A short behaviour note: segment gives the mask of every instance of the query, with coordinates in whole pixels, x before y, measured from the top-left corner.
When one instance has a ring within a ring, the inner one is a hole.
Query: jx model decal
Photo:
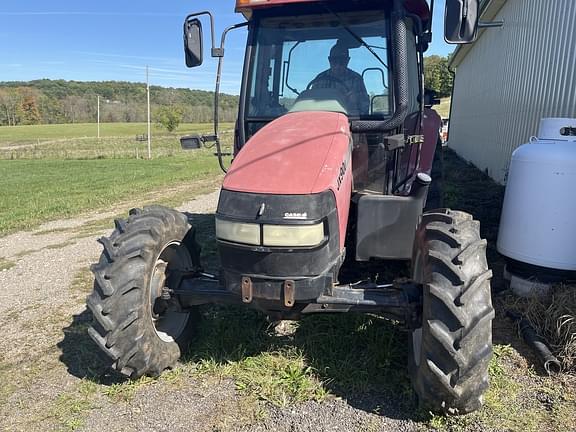
[[[343,161],[339,171],[339,174],[337,180],[337,190],[340,190],[341,187],[349,164],[350,158],[349,154],[346,159]]]

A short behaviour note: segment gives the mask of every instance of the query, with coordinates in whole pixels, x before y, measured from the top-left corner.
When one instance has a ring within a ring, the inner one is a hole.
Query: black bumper
[[[306,195],[282,195],[260,194],[222,190],[220,196],[216,217],[221,219],[261,225],[280,225],[293,226],[323,223],[325,228],[325,240],[317,246],[308,248],[302,247],[268,247],[252,245],[245,245],[221,240],[217,241],[221,264],[226,286],[233,290],[241,277],[253,275],[256,279],[279,280],[315,279],[332,272],[332,277],[336,279],[342,253],[340,249],[338,216],[335,197],[332,191]],[[302,215],[302,219],[294,219],[289,216],[296,213]],[[263,212],[258,211],[262,208]]]
[[[241,297],[244,303],[248,303],[261,300],[278,302],[287,307],[292,307],[295,303],[302,302],[311,302],[325,294],[328,294],[336,282],[331,272],[315,277],[296,279],[282,279],[280,278],[272,279],[256,275],[245,275],[238,273],[227,271],[223,271],[221,277],[225,290],[237,296]]]
[[[416,328],[421,325],[418,312],[422,307],[420,294],[421,288],[409,281],[379,286],[369,283],[352,285],[333,285],[331,276],[327,275],[296,280],[264,279],[237,274],[229,274],[224,277],[230,278],[227,287],[223,286],[224,281],[215,277],[207,278],[196,274],[184,275],[178,284],[178,288],[170,293],[182,308],[186,308],[206,304],[240,304],[261,310],[273,319],[299,319],[302,315],[312,313],[333,313],[354,311],[368,313],[377,313],[392,319],[405,322],[410,328]]]

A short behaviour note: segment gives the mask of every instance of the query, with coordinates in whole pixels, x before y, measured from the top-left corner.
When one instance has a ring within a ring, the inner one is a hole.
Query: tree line
[[[435,91],[439,97],[446,97],[451,96],[453,84],[453,75],[449,70],[448,66],[449,62],[449,57],[443,57],[436,55],[425,57],[424,62],[425,87]]]
[[[97,97],[100,96],[100,121],[105,122],[145,122],[147,117],[146,94],[146,84],[113,81],[101,82],[86,82],[55,80],[38,80],[26,82],[0,82],[0,126],[44,124],[77,123],[97,122]],[[167,109],[178,112],[182,122],[201,123],[212,122],[214,92],[176,88],[166,88],[158,86],[150,86],[151,105],[153,120],[158,122]],[[238,96],[222,94],[220,98],[220,120],[229,122],[234,121],[237,113]]]
[[[102,122],[145,122],[147,117],[146,94],[146,84],[115,81],[95,82],[83,82],[45,79],[26,82],[0,82],[0,126],[26,125],[33,124],[81,123],[97,122],[97,97],[100,96],[100,118]],[[179,122],[204,123],[213,121],[213,92],[176,88],[166,88],[158,86],[150,86],[153,121],[166,122],[168,116],[176,116]],[[453,84],[453,76],[448,68],[449,58],[433,55],[425,58],[425,87],[434,90],[440,98],[450,96]],[[231,122],[237,118],[238,96],[222,94],[220,98],[220,121]]]

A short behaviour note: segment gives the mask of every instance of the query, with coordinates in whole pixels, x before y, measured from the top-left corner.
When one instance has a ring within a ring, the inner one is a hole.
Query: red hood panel
[[[248,141],[236,157],[224,180],[223,187],[228,190],[247,192],[277,194],[306,194],[323,192],[333,186],[350,141],[348,118],[344,114],[328,112],[301,112],[287,114],[275,120],[263,128]]]

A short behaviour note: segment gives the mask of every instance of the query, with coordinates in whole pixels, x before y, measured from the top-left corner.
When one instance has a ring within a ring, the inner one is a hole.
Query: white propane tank
[[[576,119],[554,118],[541,119],[538,137],[514,150],[510,166],[497,244],[498,251],[503,255],[519,262],[555,270],[576,271]]]

